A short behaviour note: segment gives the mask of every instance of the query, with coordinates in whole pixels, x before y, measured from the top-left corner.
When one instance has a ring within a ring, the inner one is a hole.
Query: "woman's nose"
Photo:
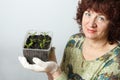
[[[89,21],[89,26],[95,28],[97,26],[96,23],[96,19],[94,18],[90,18]]]

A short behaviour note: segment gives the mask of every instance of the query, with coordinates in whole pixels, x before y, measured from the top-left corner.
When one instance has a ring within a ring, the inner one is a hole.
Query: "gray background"
[[[23,41],[27,30],[28,31],[30,29],[35,29],[43,31],[52,31],[53,33],[53,46],[57,47],[56,48],[56,54],[58,63],[59,65],[63,54],[64,48],[69,37],[71,35],[75,33],[79,32],[78,26],[74,19],[76,14],[77,2],[79,1],[75,0],[0,0],[0,80],[47,80],[47,77],[45,73],[40,73],[31,71],[23,68],[19,62],[18,60],[18,56],[22,56],[22,49]]]

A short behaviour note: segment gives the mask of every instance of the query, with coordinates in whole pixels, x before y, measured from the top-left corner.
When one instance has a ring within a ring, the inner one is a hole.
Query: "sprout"
[[[38,35],[36,31],[35,33],[31,34],[32,33],[29,33],[30,35],[27,39],[25,44],[24,47],[25,48],[40,49],[48,49],[50,45],[51,39],[51,38],[48,34],[48,32],[40,32],[42,33]]]

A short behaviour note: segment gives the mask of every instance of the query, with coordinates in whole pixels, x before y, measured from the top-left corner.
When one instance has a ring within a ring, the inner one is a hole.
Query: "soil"
[[[44,35],[40,34],[42,35],[33,35],[35,36],[31,35],[27,38],[26,43],[27,45],[31,43],[31,39],[32,41],[32,45],[28,47],[25,45],[24,44],[24,48],[35,49],[48,49],[50,45],[51,41],[51,37],[48,35]],[[42,47],[40,47],[40,43],[43,43],[45,44],[42,44]],[[43,42],[43,41],[44,41],[45,42]]]

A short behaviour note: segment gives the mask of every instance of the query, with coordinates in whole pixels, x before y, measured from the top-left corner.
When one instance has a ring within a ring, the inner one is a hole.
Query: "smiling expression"
[[[108,27],[109,21],[106,17],[106,16],[100,13],[98,13],[94,11],[90,10],[86,10],[83,14],[82,23],[82,28],[86,38],[93,39],[98,39],[96,40],[101,39],[102,39],[106,38],[107,40],[108,32]]]

